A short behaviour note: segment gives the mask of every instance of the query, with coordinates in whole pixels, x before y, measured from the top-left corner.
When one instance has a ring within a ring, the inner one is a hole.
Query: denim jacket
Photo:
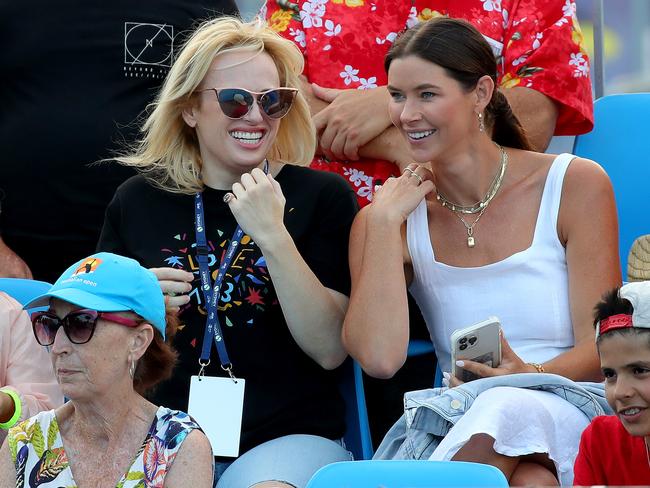
[[[387,433],[373,459],[428,459],[442,439],[470,407],[479,394],[491,388],[501,386],[517,387],[550,392],[560,396],[581,410],[590,420],[594,417],[613,413],[606,401],[603,383],[581,382],[577,383],[558,375],[543,373],[523,373],[484,378],[466,383],[454,388],[437,388],[415,391],[406,393],[404,398],[405,412]]]

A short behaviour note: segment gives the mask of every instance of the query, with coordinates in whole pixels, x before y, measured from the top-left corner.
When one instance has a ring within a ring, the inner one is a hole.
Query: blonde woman
[[[344,408],[331,371],[347,357],[339,338],[349,292],[347,248],[350,227],[356,211],[355,197],[342,178],[301,167],[312,159],[315,148],[315,136],[307,104],[297,89],[303,61],[297,47],[260,24],[222,18],[202,24],[183,47],[143,127],[140,146],[117,160],[140,170],[142,174],[122,184],[108,208],[98,248],[128,255],[156,271],[170,306],[179,308],[183,326],[175,339],[180,361],[172,379],[159,387],[153,399],[171,407],[187,409],[191,375],[199,374],[201,362],[205,376],[228,378],[228,373],[245,380],[239,458],[217,458],[218,487],[247,486],[270,479],[302,487],[317,468],[327,463],[351,458],[339,442],[344,432]],[[215,393],[215,403],[224,399]]]

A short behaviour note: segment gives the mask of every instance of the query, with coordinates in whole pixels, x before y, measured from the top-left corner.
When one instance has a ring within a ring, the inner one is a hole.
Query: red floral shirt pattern
[[[504,88],[519,86],[535,89],[556,101],[559,111],[555,135],[568,135],[589,132],[593,126],[593,108],[589,64],[576,14],[575,2],[568,0],[300,0],[296,3],[286,0],[268,0],[261,12],[272,28],[299,46],[305,58],[305,74],[310,81],[326,87],[357,89],[373,88],[388,83],[383,67],[384,56],[399,32],[420,22],[438,16],[447,16],[466,19],[478,28],[490,44],[498,60],[500,86]],[[349,161],[328,161],[316,157],[311,167],[336,172],[344,176],[356,191],[361,206],[371,202],[374,185],[399,172],[394,164],[384,161],[371,160]]]

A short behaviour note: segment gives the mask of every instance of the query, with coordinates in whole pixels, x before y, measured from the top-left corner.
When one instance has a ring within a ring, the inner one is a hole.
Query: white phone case
[[[471,381],[479,377],[470,372],[456,366],[456,361],[465,359],[495,367],[499,365],[501,361],[500,323],[498,318],[493,316],[485,320],[463,329],[456,330],[451,336],[452,366],[452,374],[464,382]]]

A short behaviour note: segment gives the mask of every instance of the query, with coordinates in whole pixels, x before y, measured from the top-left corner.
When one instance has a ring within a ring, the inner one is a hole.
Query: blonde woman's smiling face
[[[191,113],[184,111],[184,118],[187,124],[195,128],[203,161],[204,182],[207,178],[219,181],[226,177],[237,176],[250,171],[261,163],[269,151],[277,135],[281,120],[268,117],[255,102],[246,115],[238,119],[228,118],[220,108],[215,92],[212,90],[197,92],[208,88],[241,88],[253,92],[263,92],[280,86],[278,71],[272,57],[265,52],[259,53],[251,49],[241,49],[216,56],[195,95],[196,103],[191,109]]]

